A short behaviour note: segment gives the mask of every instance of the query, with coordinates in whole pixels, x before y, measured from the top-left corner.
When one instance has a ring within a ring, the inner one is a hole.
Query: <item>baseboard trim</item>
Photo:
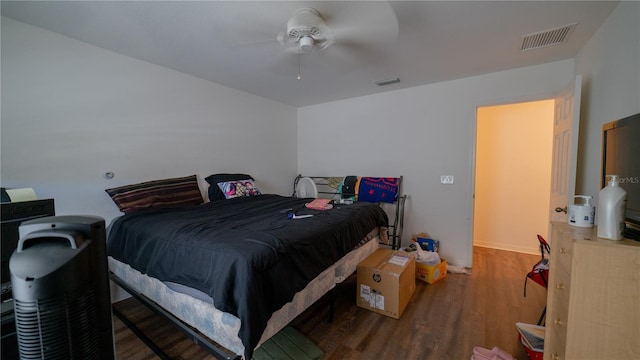
[[[526,247],[507,244],[501,244],[486,242],[475,241],[472,246],[475,246],[494,249],[500,250],[511,251],[521,253],[539,255],[541,250],[536,246]]]

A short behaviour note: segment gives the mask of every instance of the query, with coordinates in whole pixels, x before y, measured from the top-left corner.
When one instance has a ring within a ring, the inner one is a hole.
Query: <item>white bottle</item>
[[[597,236],[603,238],[614,240],[621,240],[623,236],[625,220],[626,196],[626,191],[619,186],[618,175],[607,175],[610,179],[607,186],[602,189],[599,194],[598,201],[597,228]]]

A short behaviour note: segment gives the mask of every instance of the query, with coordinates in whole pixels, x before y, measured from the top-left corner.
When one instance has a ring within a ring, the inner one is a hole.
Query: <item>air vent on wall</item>
[[[538,32],[526,35],[524,35],[521,47],[521,51],[526,51],[559,44],[563,43],[568,37],[577,25],[577,23],[573,23],[568,25],[563,26]]]

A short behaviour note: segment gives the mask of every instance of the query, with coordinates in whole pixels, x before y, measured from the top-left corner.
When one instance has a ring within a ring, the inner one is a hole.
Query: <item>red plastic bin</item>
[[[523,339],[521,334],[519,333],[518,332],[518,337],[520,341],[528,355],[531,360],[543,360],[543,353],[542,351],[538,351],[530,348]]]

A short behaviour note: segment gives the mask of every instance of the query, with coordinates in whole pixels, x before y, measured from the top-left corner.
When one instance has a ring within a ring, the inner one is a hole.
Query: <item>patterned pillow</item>
[[[218,186],[224,195],[226,199],[238,197],[251,196],[261,195],[260,191],[257,187],[252,180],[235,180],[237,181],[219,182]]]
[[[203,199],[198,184],[196,175],[185,177],[173,178],[151,181],[108,189],[105,190],[120,210],[126,214],[142,209],[154,207],[175,207],[180,206],[195,205],[203,203]]]
[[[208,191],[209,199],[210,201],[225,200],[225,196],[220,189],[218,185],[220,182],[224,182],[242,180],[254,180],[250,175],[246,174],[219,173],[217,174],[213,174],[205,178],[206,182],[210,184]]]

